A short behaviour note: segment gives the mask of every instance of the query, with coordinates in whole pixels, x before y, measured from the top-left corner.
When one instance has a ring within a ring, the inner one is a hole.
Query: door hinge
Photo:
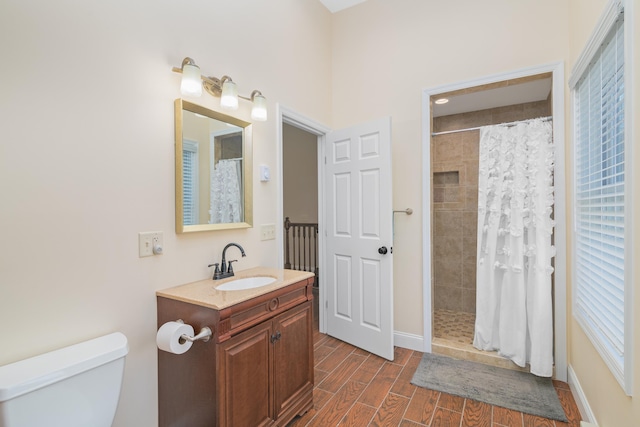
[[[326,166],[327,162],[327,159],[325,155],[324,159],[324,163]]]

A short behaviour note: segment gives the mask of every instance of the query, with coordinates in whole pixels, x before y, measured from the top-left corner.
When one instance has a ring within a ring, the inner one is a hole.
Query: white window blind
[[[573,93],[575,149],[575,255],[575,284],[574,313],[577,319],[616,377],[628,393],[630,376],[625,370],[625,349],[631,348],[624,341],[631,338],[625,336],[625,245],[631,243],[625,241],[625,109],[624,14],[615,9],[608,31],[579,76],[574,76]]]
[[[194,225],[199,223],[198,214],[198,146],[195,142],[185,140],[183,143],[183,153],[182,151],[183,161],[183,225]]]

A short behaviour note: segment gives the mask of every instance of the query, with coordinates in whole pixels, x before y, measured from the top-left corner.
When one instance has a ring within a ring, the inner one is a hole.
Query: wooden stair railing
[[[284,224],[285,234],[285,263],[284,268],[289,269],[313,272],[315,276],[314,286],[318,286],[319,271],[318,262],[318,223],[294,223],[290,221],[289,217],[286,217]]]

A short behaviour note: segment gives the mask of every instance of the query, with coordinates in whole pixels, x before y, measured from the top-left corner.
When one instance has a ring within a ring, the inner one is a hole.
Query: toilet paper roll
[[[182,335],[194,336],[194,328],[190,325],[181,323],[179,322],[171,321],[162,325],[157,332],[156,342],[159,349],[174,354],[182,354],[189,350],[193,343],[189,341],[181,339]]]

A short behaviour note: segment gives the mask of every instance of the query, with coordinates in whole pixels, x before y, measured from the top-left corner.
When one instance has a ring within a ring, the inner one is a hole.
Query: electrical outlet
[[[160,231],[156,232],[143,232],[139,233],[139,257],[146,257],[154,255],[161,255],[163,252],[163,233]]]
[[[261,240],[271,240],[275,239],[275,224],[265,224],[261,225]]]

